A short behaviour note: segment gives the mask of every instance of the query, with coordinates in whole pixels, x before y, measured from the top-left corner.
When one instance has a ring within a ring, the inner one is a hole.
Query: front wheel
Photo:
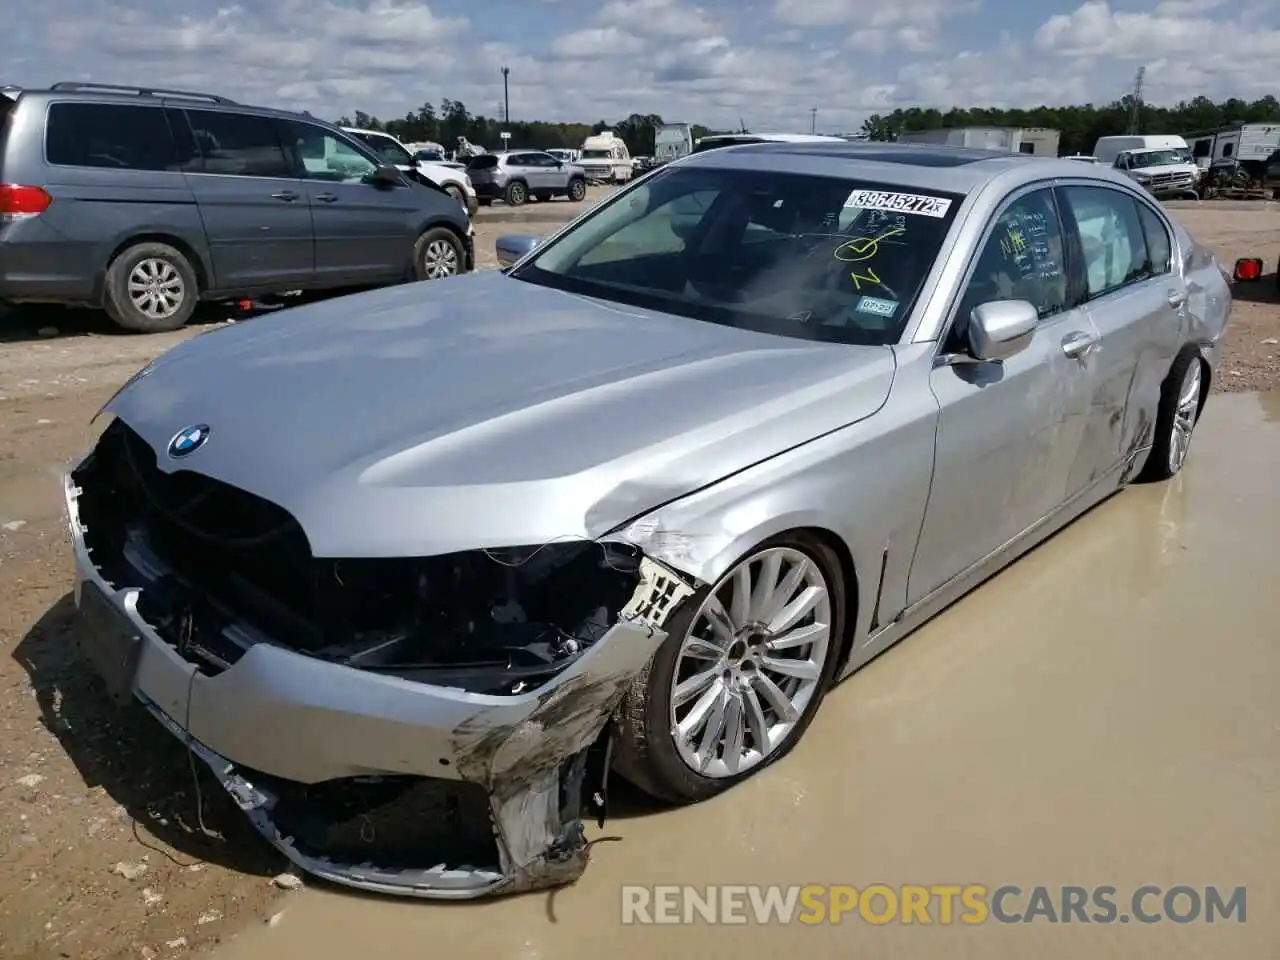
[[[1193,345],[1187,345],[1176,357],[1164,384],[1156,416],[1155,439],[1140,478],[1146,481],[1158,481],[1168,479],[1178,473],[1185,464],[1192,438],[1202,407],[1204,364],[1198,349]]]
[[[585,198],[586,192],[586,185],[584,180],[576,178],[569,183],[568,196],[572,202],[580,202]]]
[[[835,671],[844,618],[844,585],[838,560],[827,546],[805,535],[782,535],[765,542],[739,560],[716,584],[695,594],[668,625],[668,638],[626,694],[620,708],[616,760],[618,772],[652,796],[675,804],[700,801],[723,791],[784,756],[800,739],[816,712]]]
[[[457,275],[462,272],[465,259],[465,252],[462,242],[450,229],[437,227],[425,231],[416,241],[414,251],[414,275],[417,280],[441,279]]]

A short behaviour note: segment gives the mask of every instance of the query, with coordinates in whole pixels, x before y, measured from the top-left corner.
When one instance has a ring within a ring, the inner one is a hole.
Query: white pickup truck
[[[1154,147],[1125,150],[1116,155],[1114,166],[1159,198],[1178,197],[1178,196],[1197,198],[1200,178],[1199,168],[1193,163],[1186,160],[1180,151],[1171,147]]]

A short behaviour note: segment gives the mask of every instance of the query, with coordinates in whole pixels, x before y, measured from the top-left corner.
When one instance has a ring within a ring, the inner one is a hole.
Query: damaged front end
[[[663,624],[694,586],[629,543],[580,540],[404,559],[314,558],[302,527],[281,507],[205,475],[162,471],[150,446],[118,419],[66,481],[66,499],[77,564],[76,598],[87,622],[82,641],[111,689],[138,700],[205,762],[263,835],[301,868],[329,880],[374,891],[429,897],[470,897],[571,883],[586,866],[583,814],[604,817],[612,711],[664,638]]]

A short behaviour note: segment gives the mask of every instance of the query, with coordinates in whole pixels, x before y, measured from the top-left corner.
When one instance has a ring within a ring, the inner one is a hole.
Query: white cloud
[[[824,129],[856,130],[868,113],[903,106],[1022,106],[1115,100],[1127,90],[1137,65],[1146,65],[1148,99],[1166,102],[1197,95],[1255,97],[1271,93],[1280,70],[1280,7],[1275,0],[1127,0],[1122,7],[1097,0],[1043,0],[1038,23],[1011,34],[1007,4],[974,0],[902,0],[873,7],[845,0],[597,0],[595,4],[488,0],[481,8],[465,0],[234,0],[197,7],[153,0],[42,0],[40,18],[19,18],[0,32],[4,81],[34,86],[62,79],[144,83],[203,90],[332,117],[358,109],[387,118],[447,97],[463,101],[473,112],[496,115],[503,97],[500,67],[509,66],[512,118],[616,120],[636,111],[727,127],[743,122],[755,129],[808,130],[813,106]]]

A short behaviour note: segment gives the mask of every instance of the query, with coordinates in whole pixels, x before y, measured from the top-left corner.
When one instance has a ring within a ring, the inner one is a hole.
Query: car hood
[[[539,544],[559,538],[600,536],[632,518],[783,451],[875,413],[886,401],[896,366],[892,348],[825,344],[758,333],[599,301],[530,284],[496,272],[404,285],[286,310],[195,337],[158,358],[108,403],[106,411],[124,420],[153,447],[161,470],[194,470],[274,501],[297,517],[318,557],[427,555],[472,548]],[[208,425],[208,442],[181,461],[166,455],[174,434],[192,425]]]

